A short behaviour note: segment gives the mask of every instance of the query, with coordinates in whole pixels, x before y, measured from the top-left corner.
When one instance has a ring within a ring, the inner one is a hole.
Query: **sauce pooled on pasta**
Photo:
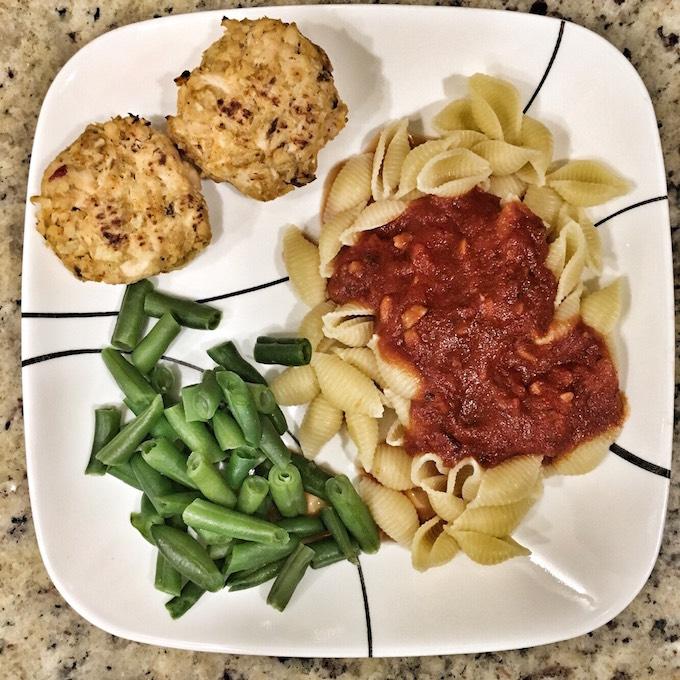
[[[622,423],[626,404],[619,387],[616,371],[601,334],[580,321],[548,343],[538,345],[535,340],[546,334],[552,322],[557,281],[544,263],[548,250],[546,231],[540,219],[518,201],[502,205],[497,197],[476,189],[458,198],[426,196],[411,203],[403,214],[385,226],[361,234],[355,245],[343,248],[334,261],[334,273],[327,285],[330,298],[339,304],[360,300],[376,310],[376,327],[381,351],[391,360],[415,367],[423,379],[420,393],[412,402],[405,448],[412,454],[435,451],[449,466],[470,455],[488,467],[516,455],[543,453],[547,461],[573,449],[576,445]]]

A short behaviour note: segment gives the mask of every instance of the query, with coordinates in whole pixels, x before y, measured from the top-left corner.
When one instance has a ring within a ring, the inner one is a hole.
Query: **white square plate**
[[[129,526],[128,514],[138,506],[139,494],[110,477],[84,477],[95,405],[119,401],[120,396],[96,352],[109,341],[114,318],[95,314],[118,309],[123,287],[79,282],[69,274],[36,233],[34,207],[27,206],[23,282],[24,402],[29,483],[37,537],[48,572],[64,598],[89,621],[116,635],[157,645],[223,652],[320,657],[382,656],[489,651],[543,644],[583,634],[605,623],[627,606],[645,582],[657,556],[665,514],[671,451],[674,347],[670,237],[663,163],[654,112],[643,84],[627,60],[603,39],[576,25],[525,14],[449,8],[385,6],[304,6],[227,11],[230,18],[270,16],[297,22],[303,32],[327,51],[335,68],[337,85],[350,110],[350,123],[320,155],[319,180],[266,205],[244,198],[227,185],[203,184],[214,228],[214,243],[187,268],[158,278],[160,289],[201,299],[216,296],[225,316],[218,332],[184,331],[171,350],[172,356],[206,368],[210,363],[203,350],[222,339],[233,338],[247,349],[262,332],[293,328],[303,313],[285,282],[238,295],[224,295],[285,277],[278,234],[280,226],[293,221],[315,234],[324,177],[337,161],[359,151],[384,121],[406,115],[427,125],[445,99],[464,94],[464,77],[480,70],[515,82],[533,114],[548,124],[556,136],[556,157],[595,157],[605,160],[635,184],[631,193],[592,212],[596,220],[624,210],[602,224],[608,275],[616,271],[626,274],[630,295],[621,328],[625,356],[621,375],[632,412],[619,441],[637,464],[612,453],[593,473],[579,478],[553,478],[517,534],[534,554],[493,568],[480,568],[461,555],[449,565],[421,574],[412,570],[406,550],[386,544],[378,555],[362,558],[363,578],[347,563],[309,574],[284,615],[265,606],[266,589],[208,595],[181,620],[172,622],[163,606],[164,596],[152,589],[153,551]],[[41,175],[50,159],[73,140],[89,122],[132,111],[162,125],[164,115],[175,111],[175,76],[199,63],[201,53],[220,33],[221,11],[159,19],[121,28],[98,38],[78,52],[59,73],[45,99],[36,131],[28,187],[29,196],[38,193]],[[327,445],[322,458],[338,469],[353,470],[339,437]],[[625,207],[658,198],[628,211]]]

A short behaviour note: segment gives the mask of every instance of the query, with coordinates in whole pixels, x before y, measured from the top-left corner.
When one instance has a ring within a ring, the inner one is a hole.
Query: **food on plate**
[[[318,248],[293,226],[284,237],[284,257],[293,288],[311,308],[299,330],[314,348],[309,366],[288,368],[271,383],[282,404],[310,403],[299,434],[304,454],[313,458],[345,422],[365,475],[358,486],[378,525],[389,537],[411,549],[413,565],[420,570],[448,562],[459,550],[481,564],[495,564],[530,551],[510,536],[542,492],[542,479],[549,474],[581,474],[592,470],[603,459],[626,419],[626,399],[620,389],[612,337],[621,308],[622,279],[595,288],[603,267],[600,237],[583,209],[627,192],[628,183],[600,162],[577,160],[554,164],[552,134],[542,123],[522,113],[516,88],[504,81],[477,73],[469,79],[469,97],[449,103],[433,120],[442,136],[414,145],[406,120],[392,122],[382,131],[374,153],[357,155],[345,162],[328,191]]]
[[[347,118],[347,108],[340,98],[334,83],[331,64],[324,50],[302,35],[295,24],[267,18],[222,21],[225,34],[204,52],[200,66],[176,79],[178,86],[177,115],[168,117],[169,135],[206,176],[218,182],[229,182],[244,194],[262,201],[273,199],[314,180],[319,151],[343,129]]]
[[[289,427],[274,395],[259,372],[242,357],[231,340],[207,350],[217,366],[202,372],[199,383],[182,387],[178,401],[174,376],[160,360],[182,325],[212,330],[220,319],[219,309],[158,293],[149,281],[128,285],[113,336],[120,347],[131,352],[130,361],[112,347],[102,349],[102,360],[125,396],[124,402],[136,416],[121,427],[121,411],[115,407],[96,408],[93,440],[86,475],[111,475],[142,492],[140,511],[130,514],[130,523],[156,550],[155,588],[173,597],[165,605],[172,619],[183,615],[207,591],[244,590],[273,580],[266,603],[283,612],[308,568],[321,568],[346,559],[357,564],[359,552],[374,553],[379,549],[379,532],[369,510],[345,475],[335,476],[288,448],[282,439]],[[306,338],[261,336],[254,352],[257,362],[308,368],[312,347]],[[161,318],[142,338],[144,322],[152,314]]]
[[[129,283],[181,267],[208,245],[212,237],[207,209],[196,170],[181,158],[171,140],[145,120],[134,115],[88,125],[84,132],[49,164],[42,179],[40,195],[31,199],[39,207],[37,229],[64,264],[80,279],[110,283]]]

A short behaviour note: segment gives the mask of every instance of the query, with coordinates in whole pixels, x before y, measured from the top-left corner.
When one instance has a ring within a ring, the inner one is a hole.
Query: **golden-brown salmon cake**
[[[89,125],[76,141],[58,155],[47,168],[43,176],[40,195],[31,200],[39,206],[37,229],[66,266],[81,279],[111,283],[128,283],[180,267],[209,244],[211,236],[207,207],[201,192],[200,179],[195,169],[182,158],[170,139],[141,118],[130,116]]]
[[[325,52],[301,34],[296,25],[267,18],[256,20],[223,20],[224,35],[204,52],[201,65],[191,72],[185,71],[176,81],[179,86],[176,116],[168,118],[169,134],[178,146],[192,159],[205,175],[218,182],[228,181],[245,194],[259,200],[271,200],[315,179],[318,152],[346,125],[347,107],[340,99],[333,80],[331,64]]]

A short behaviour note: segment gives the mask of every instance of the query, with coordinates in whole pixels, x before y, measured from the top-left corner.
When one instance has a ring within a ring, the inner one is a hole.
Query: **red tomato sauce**
[[[518,201],[501,205],[499,198],[478,189],[456,199],[426,196],[411,203],[405,213],[387,225],[362,234],[355,245],[343,248],[334,261],[334,273],[328,283],[329,296],[338,304],[359,300],[376,310],[376,331],[382,351],[392,360],[414,367],[422,377],[422,390],[412,402],[405,448],[412,454],[434,451],[451,465],[469,455],[489,467],[515,455],[542,453],[547,462],[623,421],[626,401],[619,389],[617,373],[602,336],[580,321],[546,345],[534,342],[548,331],[553,317],[557,280],[544,263],[548,250],[545,229],[540,219]]]

